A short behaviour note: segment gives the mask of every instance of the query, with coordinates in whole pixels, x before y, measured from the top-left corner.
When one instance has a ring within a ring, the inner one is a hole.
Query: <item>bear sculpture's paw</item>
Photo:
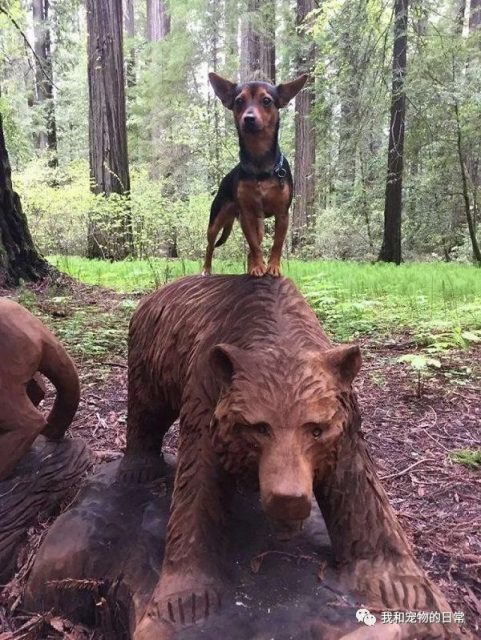
[[[220,593],[215,589],[208,587],[204,589],[199,588],[194,591],[189,591],[171,595],[166,599],[162,616],[175,626],[183,626],[197,624],[215,614],[220,610],[221,604]]]
[[[202,623],[210,617],[218,613],[221,607],[220,591],[210,586],[203,588],[199,585],[196,589],[170,594],[160,599],[156,599],[150,604],[146,614],[135,632],[134,640],[169,640],[175,633],[183,628]]]

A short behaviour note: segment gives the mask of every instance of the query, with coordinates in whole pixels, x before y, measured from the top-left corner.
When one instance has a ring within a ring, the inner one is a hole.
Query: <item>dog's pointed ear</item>
[[[296,79],[290,82],[277,85],[276,88],[279,103],[279,107],[284,107],[301,91],[305,84],[308,78],[308,74],[303,74]]]
[[[359,372],[362,362],[360,348],[356,345],[341,345],[325,352],[323,359],[326,364],[331,371],[333,373],[345,383],[351,384]]]
[[[229,109],[233,109],[237,85],[223,78],[214,72],[211,72],[207,75],[217,97],[221,100],[224,106]]]
[[[242,368],[242,364],[245,354],[244,350],[229,344],[222,343],[214,346],[209,353],[209,363],[212,370],[217,379],[227,385],[231,383],[234,373]]]

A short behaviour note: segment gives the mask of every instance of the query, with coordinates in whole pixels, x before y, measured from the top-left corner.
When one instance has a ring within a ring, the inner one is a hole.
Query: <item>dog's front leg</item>
[[[280,266],[282,251],[288,228],[288,212],[284,212],[275,216],[275,229],[273,245],[267,268],[267,273],[273,276],[277,277],[281,275]]]
[[[248,266],[248,272],[250,276],[261,277],[266,273],[266,266],[264,262],[262,250],[260,244],[260,226],[259,219],[255,212],[248,210],[241,210],[240,217],[240,223],[249,247]]]
[[[191,416],[181,416],[181,437],[170,519],[168,525],[165,555],[160,579],[146,612],[134,635],[134,640],[164,639],[184,627],[199,623],[218,611],[226,588],[226,582],[221,562],[221,552],[224,542],[226,503],[231,485],[229,479],[219,466],[219,462],[210,442],[208,431],[210,415],[203,411],[200,419],[196,416],[194,426]]]

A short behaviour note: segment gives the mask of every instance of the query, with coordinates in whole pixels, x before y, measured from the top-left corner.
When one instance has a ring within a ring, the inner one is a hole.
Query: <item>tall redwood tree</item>
[[[170,31],[170,13],[167,4],[164,0],[147,0],[146,9],[146,37],[148,41],[153,42],[163,41]]]
[[[400,264],[402,259],[401,252],[402,183],[403,179],[404,153],[405,116],[406,110],[405,81],[407,54],[407,48],[408,6],[409,0],[395,0],[394,9],[394,34],[392,76],[392,86],[387,175],[385,195],[383,242],[379,256],[379,261],[390,262]]]
[[[57,158],[57,138],[52,73],[51,44],[49,17],[50,5],[49,0],[33,0],[32,5],[35,59],[35,85],[36,103],[44,108],[46,132],[40,131],[35,137],[35,144],[40,150],[48,149],[49,153],[48,164],[52,167],[56,167],[58,163]]]
[[[298,33],[298,52],[296,64],[298,74],[309,73],[309,79],[306,88],[295,97],[295,145],[294,168],[294,196],[292,222],[292,245],[294,249],[301,244],[307,229],[314,219],[315,177],[315,151],[316,143],[315,130],[311,116],[312,108],[315,96],[313,74],[315,63],[315,46],[311,38],[307,38],[304,30],[309,14],[316,8],[316,0],[297,0],[296,19],[296,25]]]
[[[274,84],[276,80],[275,59],[275,0],[247,0],[246,11],[242,19],[241,36],[241,63],[240,78],[243,82],[258,78],[268,80]]]
[[[127,195],[130,191],[130,182],[128,162],[124,80],[122,0],[87,0],[88,55],[89,115],[89,155],[92,192],[107,196],[114,194]],[[110,220],[91,218],[89,226],[88,255],[92,258],[107,257],[113,259],[120,259],[131,253],[132,247],[130,210],[125,206],[117,215],[116,221],[112,219],[114,214],[110,214]]]

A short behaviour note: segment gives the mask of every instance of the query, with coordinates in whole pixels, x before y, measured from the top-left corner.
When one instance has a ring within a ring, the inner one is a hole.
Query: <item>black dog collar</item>
[[[243,173],[244,173],[249,177],[254,178],[257,180],[264,180],[273,177],[277,177],[282,185],[287,173],[286,169],[283,167],[285,159],[281,151],[279,154],[275,164],[272,170],[268,172],[256,172],[249,169],[240,161],[240,167]]]

